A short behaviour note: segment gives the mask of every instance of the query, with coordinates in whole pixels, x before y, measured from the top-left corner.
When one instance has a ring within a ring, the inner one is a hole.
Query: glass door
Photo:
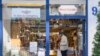
[[[83,29],[82,23],[83,24],[82,22],[84,22],[80,19],[50,19],[50,56],[82,56],[83,46],[83,33],[81,32],[85,31]]]
[[[86,12],[87,7],[86,0],[62,0],[64,1],[60,0],[59,1],[55,0],[46,0],[48,1],[47,4],[49,7],[46,8],[50,10],[48,11],[49,13],[48,18],[49,16],[49,23],[47,23],[51,26],[49,26],[50,30],[49,37],[50,37],[49,41],[50,39],[50,43],[49,47],[50,45],[49,54],[51,56],[86,56],[84,55],[86,52],[87,51],[83,49],[88,49],[85,47],[88,47],[83,45],[86,44],[86,37],[87,37],[86,35],[87,33],[85,28],[88,26],[84,25],[87,23],[83,23],[84,19],[87,19],[87,13],[86,15],[87,10]]]

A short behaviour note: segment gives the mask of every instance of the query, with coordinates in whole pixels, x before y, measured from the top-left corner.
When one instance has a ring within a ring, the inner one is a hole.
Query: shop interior
[[[50,55],[53,56],[53,55],[57,56],[61,56],[60,45],[59,45],[61,38],[59,41],[59,33],[62,29],[63,30],[63,34],[67,37],[68,43],[68,49],[67,47],[68,51],[65,56],[67,55],[68,56],[82,56],[82,52],[83,48],[82,47],[83,43],[83,39],[82,34],[83,36],[82,31],[83,31],[82,28],[82,20],[76,19],[51,19],[50,22]]]
[[[37,56],[38,54],[37,53],[39,49],[40,50],[44,49],[45,51],[45,20],[41,20],[31,19],[14,19],[16,20],[11,20],[11,36],[12,46],[13,46],[17,45],[20,49],[19,53],[20,52],[21,53],[20,56],[23,56],[22,52],[23,53],[25,50],[26,52],[26,56]],[[32,52],[32,48],[34,50],[36,48],[37,50],[33,51]],[[31,45],[36,45],[36,47],[32,46],[34,47],[31,46]],[[15,42],[16,40],[17,42],[18,43]],[[35,43],[37,44],[34,44]]]
[[[10,42],[11,40],[11,46],[10,53],[6,54],[10,56],[16,55],[21,56],[37,56],[41,55],[45,56],[45,52],[46,48],[45,50],[46,45],[45,42],[46,42],[45,37],[46,37],[45,32],[45,20],[41,20],[40,18],[40,20],[33,18],[35,19],[25,19],[19,18],[21,19],[12,19],[10,23],[11,25],[10,24],[11,28],[11,37]],[[82,30],[83,32],[82,27],[82,20],[78,19],[51,19],[50,22],[50,54],[49,52],[50,56],[61,56],[60,47],[59,42],[60,44],[59,36],[59,32],[63,29],[64,34],[67,38],[68,42],[68,53],[67,51],[66,55],[71,56],[82,56],[83,46],[82,48],[83,43],[83,39],[82,35],[83,37]]]

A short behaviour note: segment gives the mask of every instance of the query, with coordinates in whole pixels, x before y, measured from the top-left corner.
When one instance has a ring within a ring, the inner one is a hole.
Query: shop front
[[[51,3],[52,0],[51,0],[50,3],[50,5],[47,0],[46,3],[47,4],[25,4],[27,3],[21,4],[23,3],[15,4],[10,3],[8,4],[4,4],[3,7],[3,42],[3,53],[2,51],[3,56],[87,56],[87,39],[88,41],[87,34],[87,13],[86,15],[87,9],[86,4],[83,2],[79,4],[78,3],[72,4],[62,4],[56,3],[58,4],[52,3]]]

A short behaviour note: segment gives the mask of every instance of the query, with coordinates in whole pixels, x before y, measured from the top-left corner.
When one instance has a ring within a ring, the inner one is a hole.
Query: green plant
[[[93,52],[92,56],[100,56],[100,12],[97,16],[98,20],[97,18],[97,25],[98,23],[97,27],[97,31],[94,37],[93,45],[94,44]]]

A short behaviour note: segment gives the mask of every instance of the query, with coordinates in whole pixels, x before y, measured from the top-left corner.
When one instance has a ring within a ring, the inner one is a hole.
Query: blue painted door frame
[[[3,56],[3,52],[2,54],[3,51],[3,47],[2,49],[3,45],[3,31],[2,18],[2,5],[0,0],[0,14],[1,12],[0,17],[0,56]]]

